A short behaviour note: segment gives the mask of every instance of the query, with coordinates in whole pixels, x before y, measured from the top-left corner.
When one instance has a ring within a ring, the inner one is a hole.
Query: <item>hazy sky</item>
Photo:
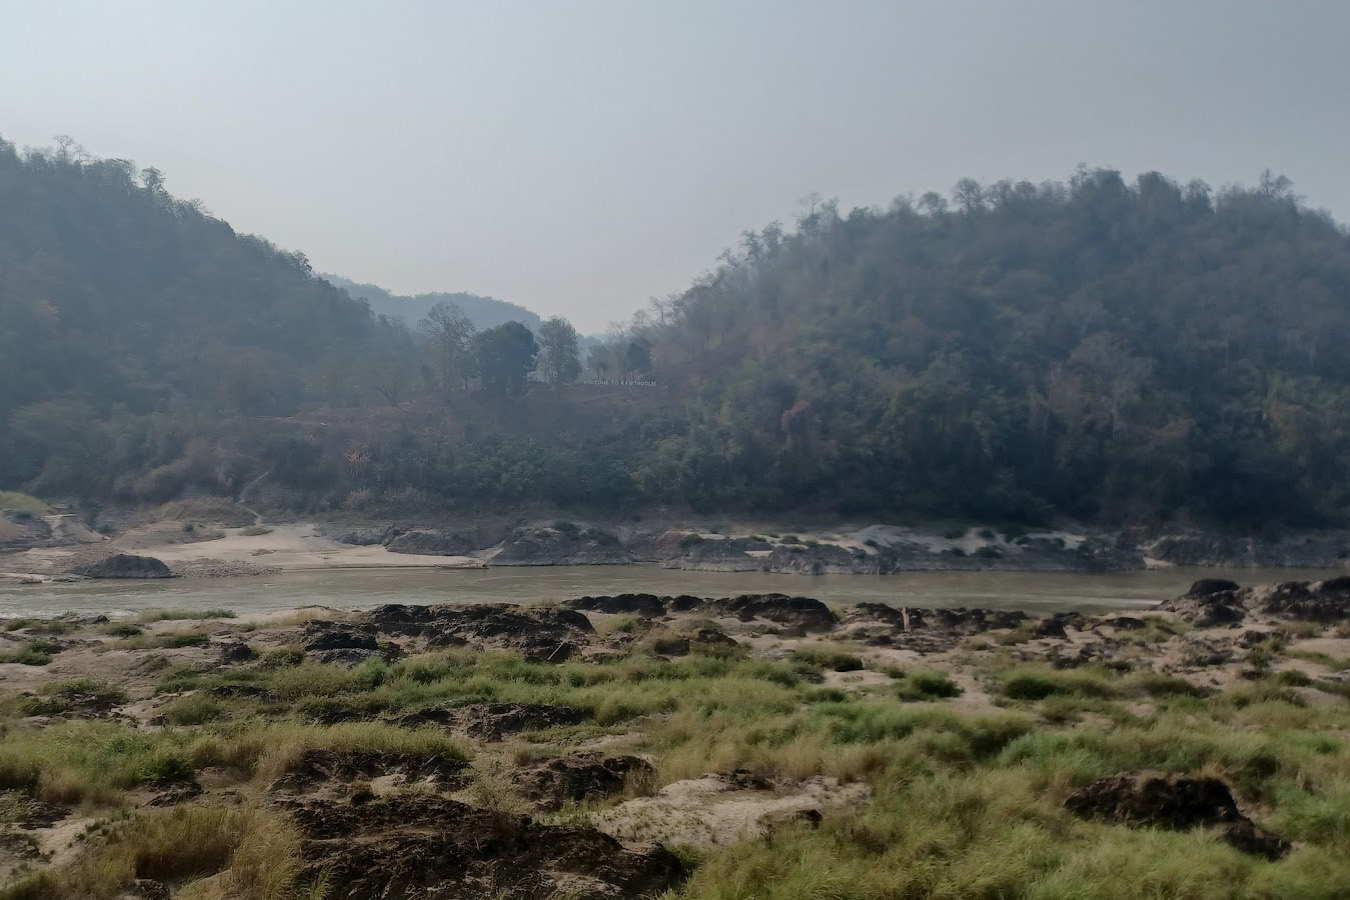
[[[438,2],[120,0],[0,0],[0,136],[22,145],[47,144],[55,134],[71,134],[95,154],[162,168],[174,193],[199,199],[234,226],[306,253],[317,268],[402,291],[465,290],[511,299],[594,332],[658,295],[682,289],[745,229],[792,217],[800,199],[814,190],[853,205],[886,205],[897,193],[948,190],[959,177],[1065,179],[1079,162],[1223,183],[1254,180],[1264,166],[1289,175],[1313,204],[1350,218],[1350,3],[1345,0],[991,0],[987,2],[876,0],[594,0]]]

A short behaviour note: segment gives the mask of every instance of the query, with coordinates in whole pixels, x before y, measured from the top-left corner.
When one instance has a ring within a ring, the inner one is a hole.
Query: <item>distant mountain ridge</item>
[[[401,319],[414,328],[438,302],[448,302],[456,304],[480,331],[511,321],[521,322],[533,331],[537,331],[541,322],[539,315],[515,303],[465,292],[436,292],[411,296],[395,294],[376,285],[356,282],[333,274],[320,274],[321,278],[346,291],[352,298],[366,300],[374,314]]]

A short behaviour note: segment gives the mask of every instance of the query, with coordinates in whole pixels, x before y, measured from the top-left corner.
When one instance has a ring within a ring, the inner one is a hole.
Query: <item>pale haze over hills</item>
[[[20,144],[47,145],[56,134],[71,134],[97,156],[127,158],[165,170],[171,191],[202,202],[237,227],[306,253],[319,271],[334,271],[408,295],[458,286],[572,318],[583,332],[597,332],[655,296],[683,289],[746,229],[794,216],[797,199],[816,191],[851,205],[884,205],[899,191],[948,190],[960,177],[1058,179],[1079,163],[1251,184],[1266,166],[1290,176],[1300,191],[1345,218],[1350,202],[1341,156],[1350,124],[1350,61],[1343,52],[1350,7],[1339,2],[1254,3],[1223,0],[1086,4],[1075,2],[745,2],[513,4],[211,3],[124,2],[0,5],[0,32],[11,37],[0,57],[0,133]]]
[[[465,292],[434,292],[412,296],[394,294],[376,285],[357,283],[337,275],[325,273],[320,276],[334,285],[345,289],[352,297],[366,301],[375,315],[384,315],[400,319],[415,329],[437,303],[451,303],[460,308],[478,330],[485,330],[510,321],[518,321],[537,332],[540,324],[539,315],[517,304],[491,297],[485,297]]]

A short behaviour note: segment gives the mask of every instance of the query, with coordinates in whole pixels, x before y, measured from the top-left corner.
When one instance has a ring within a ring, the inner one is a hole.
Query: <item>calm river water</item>
[[[315,605],[357,610],[387,603],[535,602],[580,596],[640,592],[722,597],[744,593],[782,592],[845,605],[865,601],[911,606],[1013,608],[1039,612],[1143,608],[1184,592],[1195,578],[1224,577],[1246,584],[1296,579],[1315,580],[1335,574],[1329,571],[1174,569],[1101,575],[991,572],[930,572],[875,576],[802,576],[761,573],[705,573],[638,566],[457,569],[352,569],[296,572],[272,576],[218,579],[178,579],[148,582],[110,582],[0,587],[0,618],[69,613],[123,615],[147,608],[230,609],[241,615]]]

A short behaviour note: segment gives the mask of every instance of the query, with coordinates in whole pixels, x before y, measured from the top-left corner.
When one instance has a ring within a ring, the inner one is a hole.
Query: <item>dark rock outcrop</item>
[[[1186,595],[1159,604],[1159,609],[1175,613],[1184,621],[1201,628],[1206,628],[1235,625],[1243,621],[1246,614],[1241,589],[1233,582],[1215,579],[1205,579],[1195,583]]]
[[[759,618],[802,632],[820,632],[832,630],[837,624],[835,616],[827,606],[818,600],[802,597],[792,597],[781,594],[758,594],[706,601],[700,608],[709,613],[732,616],[747,622]]]
[[[1328,623],[1350,619],[1350,576],[1338,576],[1315,582],[1293,581],[1242,588],[1228,580],[1206,579],[1196,582],[1187,594],[1160,604],[1159,609],[1174,612],[1184,620],[1201,628],[1240,624],[1250,613],[1276,618]]]
[[[483,548],[475,546],[475,542],[468,537],[454,533],[415,530],[397,535],[386,543],[387,549],[392,552],[406,554],[453,556],[463,556]]]
[[[1211,566],[1229,568],[1326,568],[1344,565],[1350,557],[1350,536],[1343,532],[1319,532],[1272,540],[1212,534],[1177,534],[1160,537],[1148,544],[1145,551],[1147,556],[1182,566]]]
[[[490,564],[496,566],[627,565],[638,561],[637,555],[622,543],[615,534],[596,528],[584,528],[571,523],[557,523],[555,527],[524,529],[506,539],[496,554],[491,557]]]
[[[318,801],[301,805],[292,814],[303,835],[301,851],[307,878],[324,877],[331,895],[346,900],[391,900],[395,898],[457,898],[461,900],[494,900],[505,897],[533,900],[563,896],[579,900],[610,900],[651,896],[677,885],[686,875],[678,857],[658,845],[633,850],[591,827],[542,825],[527,818],[474,807],[440,797],[411,795],[370,800],[360,805]]]
[[[378,607],[368,613],[365,622],[379,632],[392,635],[423,638],[430,647],[463,646],[483,647],[492,646],[516,649],[533,661],[562,662],[576,654],[594,632],[589,619],[577,610],[517,606],[497,604],[417,606],[392,604]]]
[[[371,630],[330,621],[315,621],[307,623],[304,627],[301,643],[306,651],[318,651],[348,649],[377,650],[378,646],[375,634]]]
[[[639,756],[607,756],[591,753],[548,759],[517,773],[515,780],[527,799],[540,810],[556,811],[570,803],[580,803],[622,794],[631,782],[643,779],[655,779],[655,769]]]
[[[311,749],[303,752],[298,761],[269,787],[269,792],[305,792],[327,782],[344,783],[391,775],[400,775],[407,781],[421,781],[431,783],[444,790],[456,790],[468,785],[468,765],[461,760],[439,756],[423,756],[367,750],[342,750]]]
[[[1317,582],[1288,582],[1252,588],[1246,599],[1247,606],[1257,612],[1274,617],[1319,622],[1334,622],[1350,617],[1350,576],[1340,576]]]
[[[171,578],[173,574],[166,564],[160,560],[152,557],[118,553],[94,563],[76,567],[72,572],[83,577],[99,579],[148,579]]]
[[[777,546],[764,561],[763,568],[768,572],[812,575],[833,574],[879,574],[886,570],[881,556],[833,545],[823,544],[811,546],[797,544]]]
[[[430,724],[440,725],[483,741],[498,741],[509,734],[580,724],[592,718],[589,711],[577,708],[539,704],[499,703],[476,703],[458,707],[432,707],[405,714],[397,720],[401,726],[414,727]]]
[[[1200,579],[1192,584],[1186,596],[1196,598],[1207,597],[1217,594],[1234,593],[1240,590],[1240,585],[1233,581],[1225,579]]]
[[[704,540],[690,547],[682,547],[679,555],[664,562],[663,567],[699,571],[716,571],[731,572],[758,571],[764,569],[765,561],[746,552],[746,543],[758,550],[768,550],[770,545],[728,540]]]
[[[633,614],[651,618],[659,618],[667,613],[667,599],[650,594],[620,594],[622,595],[596,597],[586,596],[567,601],[564,605],[572,609],[611,614]]]
[[[1241,813],[1228,787],[1218,778],[1148,771],[1122,773],[1100,779],[1073,793],[1065,801],[1065,807],[1080,817],[1124,825],[1157,827],[1175,830],[1186,830],[1197,827],[1216,827],[1222,839],[1239,850],[1276,860],[1289,852],[1288,842],[1261,829]]]

